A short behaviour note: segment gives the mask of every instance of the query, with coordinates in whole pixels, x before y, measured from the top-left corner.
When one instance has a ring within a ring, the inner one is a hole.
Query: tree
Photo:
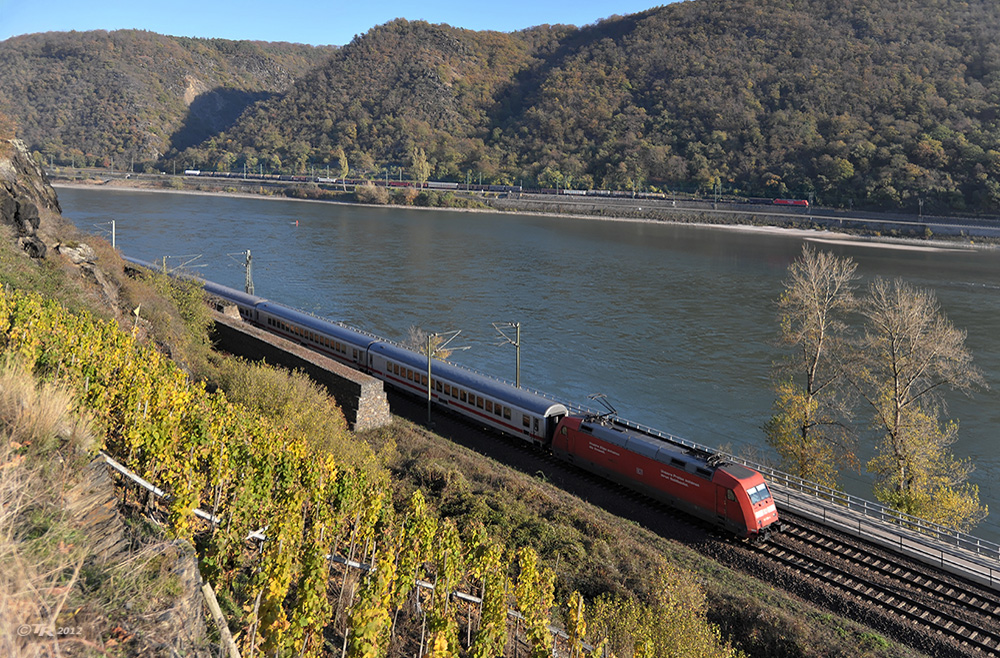
[[[972,364],[972,356],[965,346],[965,332],[957,329],[944,317],[933,294],[913,287],[898,279],[891,282],[879,278],[871,284],[869,294],[860,307],[868,325],[859,345],[859,365],[853,375],[857,388],[873,411],[873,424],[882,434],[877,456],[869,462],[868,469],[877,475],[875,494],[880,501],[900,511],[966,531],[987,516],[989,509],[979,504],[978,488],[966,481],[974,466],[969,462],[955,459],[948,450],[957,438],[957,423],[942,424],[939,417],[942,406],[941,393],[946,386],[968,393],[985,384],[981,374]]]
[[[342,147],[338,146],[334,152],[334,156],[337,160],[339,169],[339,176],[341,179],[344,190],[346,191],[346,179],[349,173],[349,169],[347,157]]]
[[[375,186],[371,181],[366,181],[364,184],[355,186],[355,198],[360,203],[376,205],[386,205],[389,201],[389,194],[385,187]]]
[[[436,359],[447,360],[453,351],[442,345],[446,338],[446,336],[435,334],[431,335],[424,330],[414,325],[409,327],[407,339],[403,342],[404,347],[421,354],[427,355],[429,343],[431,356]]]
[[[13,139],[16,134],[16,125],[14,121],[5,114],[0,113],[0,139],[6,140]]]
[[[427,159],[424,149],[414,148],[411,152],[411,167],[414,180],[422,187],[430,177],[431,171],[431,166]]]
[[[853,442],[844,422],[849,414],[839,389],[847,326],[841,317],[857,304],[853,293],[856,265],[851,259],[840,259],[827,252],[818,252],[804,245],[801,257],[790,265],[784,291],[779,300],[780,342],[796,353],[777,368],[775,412],[765,427],[768,442],[780,455],[783,468],[799,477],[835,487],[839,465],[855,463]]]

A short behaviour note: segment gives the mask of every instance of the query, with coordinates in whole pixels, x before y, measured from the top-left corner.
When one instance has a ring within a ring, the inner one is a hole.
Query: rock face
[[[55,193],[43,171],[29,156],[21,140],[0,140],[0,224],[11,226],[19,244],[32,258],[44,258],[54,239],[49,229],[62,212]]]

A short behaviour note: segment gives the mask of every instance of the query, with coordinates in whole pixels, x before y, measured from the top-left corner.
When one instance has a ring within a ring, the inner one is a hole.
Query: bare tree
[[[407,338],[403,341],[403,346],[420,354],[427,355],[429,342],[431,355],[435,359],[445,360],[451,355],[452,351],[442,346],[445,337],[437,334],[429,334],[424,330],[416,326],[409,326]]]
[[[801,257],[791,264],[784,292],[779,300],[780,342],[793,350],[794,355],[776,367],[774,414],[765,426],[768,442],[780,455],[783,468],[801,477],[835,487],[839,466],[856,464],[853,440],[844,421],[850,414],[838,386],[841,381],[841,360],[844,353],[846,325],[842,317],[856,305],[854,291],[856,263],[804,246]]]
[[[989,510],[979,504],[978,487],[966,482],[974,466],[969,462],[955,459],[949,451],[957,436],[957,422],[942,423],[939,417],[943,407],[942,391],[949,388],[969,393],[985,384],[982,375],[972,364],[972,356],[965,346],[966,333],[954,327],[943,315],[933,293],[913,287],[899,279],[892,281],[877,279],[860,307],[867,324],[860,342],[858,366],[852,371],[852,379],[873,412],[873,426],[882,433],[877,456],[868,463],[868,470],[877,476],[875,494],[880,501],[904,512],[962,530],[968,530],[985,517]]]

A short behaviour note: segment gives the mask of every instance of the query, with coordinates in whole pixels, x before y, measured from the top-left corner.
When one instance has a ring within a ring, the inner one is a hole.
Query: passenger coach
[[[546,445],[560,420],[569,413],[566,406],[542,395],[514,387],[507,383],[440,360],[433,360],[431,372],[431,396],[435,403],[472,418],[500,431],[526,439],[537,445]],[[426,356],[387,342],[378,342],[370,346],[372,373],[396,388],[421,396],[426,396],[428,385]]]

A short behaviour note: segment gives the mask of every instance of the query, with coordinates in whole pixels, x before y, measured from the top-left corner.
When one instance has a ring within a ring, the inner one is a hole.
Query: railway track
[[[450,426],[453,439],[530,474],[541,474],[569,492],[579,494],[610,512],[630,519],[691,546],[729,566],[749,573],[881,632],[930,656],[1000,656],[1000,595],[972,583],[935,572],[933,568],[890,553],[786,513],[782,515],[785,529],[760,546],[736,540],[704,523],[624,487],[569,465],[524,443],[496,435],[460,416],[438,417],[443,426]],[[424,406],[390,392],[392,410],[420,423],[426,419]]]
[[[1000,596],[970,583],[954,578],[940,576],[927,566],[897,558],[865,546],[863,542],[840,537],[834,532],[801,522],[785,513],[783,533],[757,548],[762,554],[806,577],[838,590],[846,596],[877,607],[892,615],[966,650],[955,653],[1000,657]]]

